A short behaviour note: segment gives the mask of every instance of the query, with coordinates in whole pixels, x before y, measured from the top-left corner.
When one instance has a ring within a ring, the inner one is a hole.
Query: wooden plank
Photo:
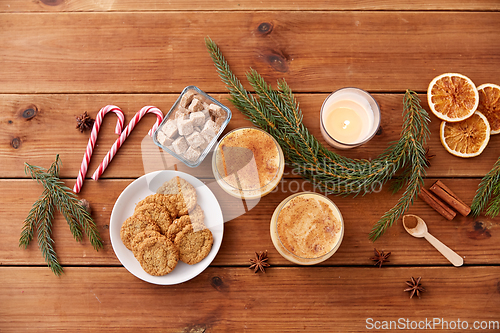
[[[166,2],[154,0],[137,2],[128,0],[120,0],[116,1],[104,0],[95,1],[57,0],[23,1],[14,1],[0,0],[0,12],[48,12],[53,11],[60,12],[76,12],[87,11],[98,12],[121,11],[125,12],[142,11],[210,11],[214,10],[223,11],[266,10],[343,10],[428,10],[491,11],[500,10],[500,4],[494,0],[470,1],[456,1],[446,0],[437,2],[425,0],[403,1],[389,1],[385,0],[371,1],[340,1],[328,2],[316,0],[308,1],[297,1],[291,2],[282,0],[269,2],[239,1],[232,0],[224,1],[212,1],[208,2],[199,0],[191,0],[188,7],[184,1],[176,0]]]
[[[392,196],[385,187],[382,192],[354,198],[330,196],[342,212],[345,223],[345,234],[340,250],[322,265],[372,265],[373,248],[392,252],[389,265],[450,265],[448,261],[423,239],[416,239],[407,234],[399,221],[374,243],[368,240],[368,235],[374,223],[397,202],[399,195]],[[292,265],[274,249],[269,233],[269,226],[272,213],[281,201],[294,193],[313,190],[309,183],[290,178],[282,180],[275,192],[265,197],[257,204],[247,203],[251,210],[245,214],[245,208],[223,193],[213,180],[205,179],[206,184],[215,192],[226,220],[222,246],[213,265],[247,265],[254,252],[268,250],[272,265]],[[66,223],[60,214],[56,214],[53,226],[53,236],[56,250],[63,265],[120,265],[114,254],[109,238],[109,223],[114,204],[119,195],[132,180],[104,180],[87,184],[79,197],[87,199],[91,204],[95,221],[104,240],[104,249],[98,252],[93,250],[87,239],[78,244],[72,237]],[[476,219],[458,216],[452,221],[447,221],[418,198],[408,212],[420,216],[427,222],[430,233],[464,257],[465,264],[500,264],[499,231],[500,218],[490,219],[483,217]],[[36,243],[30,245],[27,250],[19,249],[18,242],[23,222],[33,204],[42,191],[41,186],[30,180],[1,180],[0,185],[0,226],[0,265],[45,265]],[[470,204],[479,180],[447,179],[444,183],[466,202]],[[433,183],[430,178],[426,183],[427,188]],[[73,185],[72,181],[67,181],[67,185]]]
[[[460,320],[460,329],[455,331],[468,332],[483,322],[490,323],[490,331],[499,331],[498,309],[500,305],[498,274],[500,267],[469,267],[458,270],[454,268],[311,268],[270,268],[265,275],[255,275],[246,268],[210,268],[194,279],[176,286],[157,286],[140,281],[122,268],[69,268],[64,276],[58,279],[42,268],[0,268],[0,327],[3,332],[61,331],[86,332],[102,331],[111,332],[120,331],[149,332],[155,330],[170,332],[239,332],[243,331],[274,332],[295,332],[299,331],[322,332],[364,332],[374,328],[377,320],[379,328],[386,321],[394,321],[391,332],[406,326],[414,331],[419,322],[429,322],[427,329],[441,329],[456,326]],[[422,284],[427,291],[420,298],[409,299],[405,282],[412,277],[422,277]]]
[[[179,94],[61,94],[46,95],[42,94],[29,95],[7,94],[0,96],[0,155],[1,159],[0,178],[15,178],[26,177],[24,173],[24,162],[47,167],[54,161],[56,154],[60,154],[63,165],[60,173],[63,178],[76,178],[89,137],[89,131],[82,135],[75,127],[75,117],[85,111],[95,118],[98,110],[108,104],[115,104],[123,109],[127,123],[139,109],[146,105],[156,105],[166,114]],[[202,178],[213,177],[210,155],[199,168],[190,168],[159,150],[147,136],[148,129],[157,121],[154,115],[147,115],[136,127],[102,176],[106,178],[136,178],[148,172],[160,169],[176,169]],[[452,156],[442,147],[439,137],[439,129],[440,121],[431,114],[431,136],[427,144],[431,154],[435,155],[427,172],[430,177],[482,177],[489,171],[497,159],[500,142],[499,136],[492,136],[487,148],[478,158],[464,159]],[[332,150],[342,155],[353,158],[373,159],[387,148],[391,142],[398,140],[401,131],[403,94],[373,94],[382,109],[382,133],[361,147],[347,151]],[[304,123],[315,137],[327,146],[321,135],[319,125],[319,111],[327,94],[297,94],[297,99],[304,114]],[[104,120],[87,176],[89,179],[117,137],[114,133],[116,119],[115,115],[107,115]],[[239,127],[251,125],[235,107],[227,100],[228,95],[215,93],[211,95],[232,109],[233,117],[226,131]],[[426,96],[421,94],[422,104],[428,111]],[[30,118],[32,112],[27,110],[36,110],[35,115]],[[288,169],[288,175],[293,176],[292,171]]]
[[[223,91],[223,84],[218,80],[203,40],[207,35],[217,41],[237,75],[242,76],[251,66],[272,82],[284,77],[295,91],[308,92],[328,92],[344,86],[354,86],[377,92],[401,92],[408,88],[424,92],[432,78],[444,72],[462,72],[478,84],[496,81],[500,74],[500,34],[500,12],[321,12],[311,11],[279,12],[216,12],[104,13],[74,13],[62,15],[55,13],[3,14],[0,20],[0,55],[3,65],[0,69],[0,93],[107,92],[177,92],[187,85],[194,84],[207,91]]]

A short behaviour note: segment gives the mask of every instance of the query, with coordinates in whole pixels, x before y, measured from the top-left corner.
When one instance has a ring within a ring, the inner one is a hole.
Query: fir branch
[[[33,179],[35,179],[45,187],[53,198],[54,205],[62,214],[65,218],[70,228],[70,230],[73,236],[77,241],[81,241],[83,237],[82,230],[84,231],[95,250],[99,250],[103,245],[99,233],[91,216],[78,201],[75,194],[58,178],[46,172],[42,168],[25,163],[26,172],[29,172]]]
[[[261,106],[252,95],[248,93],[239,80],[230,70],[228,65],[218,47],[210,38],[206,38],[205,40],[207,48],[209,49],[211,57],[221,78],[226,85],[231,95],[230,100],[234,105],[241,105],[241,111],[256,126],[267,129],[267,127],[274,127],[273,123],[266,123],[263,117],[256,116],[259,114],[266,111],[261,109]]]
[[[54,207],[51,195],[47,192],[43,197],[40,203],[40,214],[37,220],[37,238],[39,247],[46,262],[54,274],[59,275],[63,272],[63,267],[59,264],[55,250],[53,246],[54,245],[54,241],[51,236],[51,232]]]
[[[55,274],[59,275],[64,271],[58,261],[54,246],[54,241],[51,236],[54,209],[56,208],[60,211],[67,221],[73,236],[77,241],[81,241],[83,237],[82,230],[84,231],[94,248],[97,250],[103,246],[99,233],[91,216],[79,202],[74,193],[59,179],[60,161],[58,154],[55,161],[48,170],[38,166],[35,166],[25,163],[25,170],[26,174],[30,174],[32,178],[44,186],[44,190],[41,196],[33,205],[27,217],[24,222],[18,246],[26,248],[33,238],[36,228],[38,244],[44,258],[48,265]]]
[[[27,217],[24,221],[19,242],[19,246],[26,249],[29,244],[33,238],[36,227],[36,221],[40,221],[40,216],[42,213],[42,208],[47,205],[47,191],[46,188],[40,197],[33,205]],[[48,171],[49,174],[58,177],[59,173],[59,155],[57,155],[55,160],[52,164]]]
[[[54,241],[51,236],[51,232],[53,213],[54,209],[52,199],[48,191],[45,189],[42,195],[34,204],[24,223],[19,242],[19,246],[26,249],[33,237],[35,229],[37,230],[37,237],[38,245],[46,262],[55,275],[60,275],[63,271],[63,267],[59,264],[54,247]],[[55,170],[50,170],[55,173]]]
[[[485,214],[487,217],[494,218],[499,214],[500,210],[500,195],[497,193],[496,193],[489,202],[488,207]]]
[[[495,163],[490,171],[484,176],[479,185],[475,195],[472,201],[471,208],[471,214],[475,217],[479,216],[486,207],[490,201],[495,192],[500,193],[500,157]],[[491,202],[488,208],[487,212],[488,216],[493,217],[497,216],[500,209],[500,204],[499,199],[494,198]]]
[[[43,210],[47,203],[44,199],[46,194],[45,190],[42,195],[33,205],[28,215],[24,221],[19,242],[19,247],[27,248],[29,244],[33,239],[36,227],[37,221],[40,221],[40,217],[43,213]]]
[[[404,213],[420,190],[426,166],[424,144],[429,135],[428,123],[429,119],[425,110],[420,106],[420,102],[416,93],[407,90],[404,100],[404,121],[400,140],[393,144],[374,160],[352,159],[341,156],[327,149],[314,137],[302,123],[302,114],[291,90],[284,80],[278,81],[278,90],[274,90],[255,70],[251,70],[246,76],[255,91],[257,98],[247,92],[241,83],[231,71],[219,48],[210,38],[206,38],[205,43],[219,75],[228,88],[231,102],[255,125],[265,130],[278,141],[285,155],[287,164],[327,194],[364,194],[373,192],[390,179],[401,167],[406,169],[403,173],[403,184],[407,184],[406,190],[395,207],[386,213],[374,227],[370,235],[371,239],[375,240]]]

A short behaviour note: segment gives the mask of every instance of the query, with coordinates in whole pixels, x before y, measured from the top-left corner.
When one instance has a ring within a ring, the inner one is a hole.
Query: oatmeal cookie
[[[142,214],[134,214],[125,221],[122,226],[120,232],[120,236],[124,244],[128,249],[132,250],[132,241],[135,236],[139,233],[146,230],[152,230],[160,233],[160,229],[156,222],[146,215]]]
[[[205,225],[199,224],[193,224],[190,219],[188,215],[185,215],[173,221],[173,222],[169,227],[168,231],[166,235],[171,241],[174,241],[176,236],[185,229],[190,228],[194,231],[198,231],[206,228]]]
[[[171,216],[169,211],[162,205],[155,203],[150,203],[142,205],[135,210],[134,214],[142,214],[150,217],[159,226],[161,234],[166,234],[169,226],[172,222]]]
[[[197,204],[196,205],[193,210],[188,213],[188,215],[191,221],[194,225],[200,225],[204,226],[204,217],[205,219],[204,213],[201,207]]]
[[[157,193],[166,194],[175,194],[179,195],[182,199],[188,211],[190,211],[195,208],[197,201],[197,196],[196,189],[189,182],[177,176],[164,183],[157,191]],[[186,215],[184,214],[179,214],[179,216]]]
[[[146,239],[138,245],[134,252],[134,255],[141,265],[145,272],[151,275],[160,276],[170,273],[176,267],[179,257],[179,252],[177,247],[165,237],[161,236],[162,237],[152,237]]]
[[[209,254],[213,244],[213,235],[209,229],[205,229],[194,232],[192,226],[188,226],[176,235],[174,243],[179,249],[179,256],[180,260],[190,265],[194,265],[204,259]]]
[[[151,203],[162,205],[165,209],[169,211],[171,218],[174,219],[179,215],[179,210],[182,210],[183,215],[185,215],[186,208],[182,206],[181,201],[177,194],[168,195],[162,194],[154,194],[148,196],[137,204],[135,208],[136,211],[144,205],[149,204],[153,204]]]
[[[152,238],[157,238],[164,237],[163,235],[156,231],[150,230],[146,230],[139,233],[132,239],[131,244],[132,250],[135,251],[140,244],[147,239]]]

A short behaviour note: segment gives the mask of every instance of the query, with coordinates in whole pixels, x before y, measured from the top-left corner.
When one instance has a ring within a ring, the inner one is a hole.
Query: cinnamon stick
[[[443,202],[438,198],[424,188],[422,188],[418,196],[420,198],[424,201],[435,210],[444,217],[449,220],[452,220],[456,215],[456,213]]]
[[[430,188],[433,193],[444,201],[462,215],[467,216],[472,209],[461,200],[447,187],[438,179]]]

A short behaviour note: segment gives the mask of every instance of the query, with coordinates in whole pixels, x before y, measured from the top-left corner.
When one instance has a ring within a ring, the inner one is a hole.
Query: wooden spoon
[[[449,248],[429,233],[426,223],[419,217],[415,215],[403,215],[403,225],[406,231],[411,235],[418,238],[422,238],[423,237],[441,253],[445,257],[455,266],[458,267],[463,265],[463,258]]]

